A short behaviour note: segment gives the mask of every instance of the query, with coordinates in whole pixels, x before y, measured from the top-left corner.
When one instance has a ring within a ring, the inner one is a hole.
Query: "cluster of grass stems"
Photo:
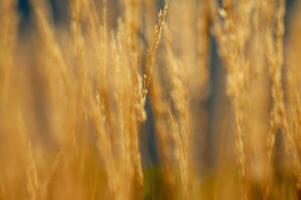
[[[84,0],[54,1],[59,8],[56,15],[64,16],[62,22],[55,22],[53,11],[48,0],[29,0],[29,18],[26,22],[19,11],[17,0],[0,0],[0,199],[10,200],[23,199],[41,200],[46,199],[70,199],[74,200],[101,199],[127,200],[136,199],[175,199],[183,200],[206,199],[299,199],[301,195],[301,100],[300,92],[301,68],[300,60],[301,3],[297,1],[290,15],[286,15],[285,0],[167,0],[159,2],[155,0]]]

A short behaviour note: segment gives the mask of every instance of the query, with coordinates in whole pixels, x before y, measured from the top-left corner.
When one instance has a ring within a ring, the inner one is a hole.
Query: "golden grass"
[[[122,0],[118,1],[98,0],[71,0],[57,10],[68,14],[57,16],[68,16],[59,25],[55,20],[48,0],[29,0],[30,18],[21,28],[20,23],[22,19],[16,0],[1,0],[0,8],[0,199],[10,200],[21,199],[114,199],[118,200],[145,199],[299,199],[301,189],[300,136],[301,111],[299,55],[300,49],[300,2],[292,9],[287,9],[285,0],[269,1],[253,0],[171,0],[158,1],[152,0]]]

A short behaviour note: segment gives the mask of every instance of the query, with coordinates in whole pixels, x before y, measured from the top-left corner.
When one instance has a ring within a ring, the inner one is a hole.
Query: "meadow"
[[[301,198],[301,64],[300,60],[301,50],[301,1],[283,0],[70,0],[0,0],[0,200],[141,200],[212,200],[259,199],[292,200]]]

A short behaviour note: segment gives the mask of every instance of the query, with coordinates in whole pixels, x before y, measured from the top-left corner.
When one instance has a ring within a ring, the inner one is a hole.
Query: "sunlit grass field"
[[[288,200],[301,198],[301,61],[301,5],[300,1],[270,0],[69,0],[0,0],[0,200],[141,200],[229,200],[241,199]]]

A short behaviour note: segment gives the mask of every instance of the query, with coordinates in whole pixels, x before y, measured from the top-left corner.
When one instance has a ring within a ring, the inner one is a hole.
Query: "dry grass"
[[[165,0],[160,2],[153,0],[85,0],[55,1],[51,4],[46,0],[29,0],[30,15],[26,22],[18,7],[18,0],[1,0],[0,8],[0,199],[10,200],[21,199],[114,199],[118,200],[145,199],[300,199],[301,165],[300,161],[301,145],[301,109],[299,56],[300,52],[300,2],[293,9],[287,9],[285,0],[221,0]]]

